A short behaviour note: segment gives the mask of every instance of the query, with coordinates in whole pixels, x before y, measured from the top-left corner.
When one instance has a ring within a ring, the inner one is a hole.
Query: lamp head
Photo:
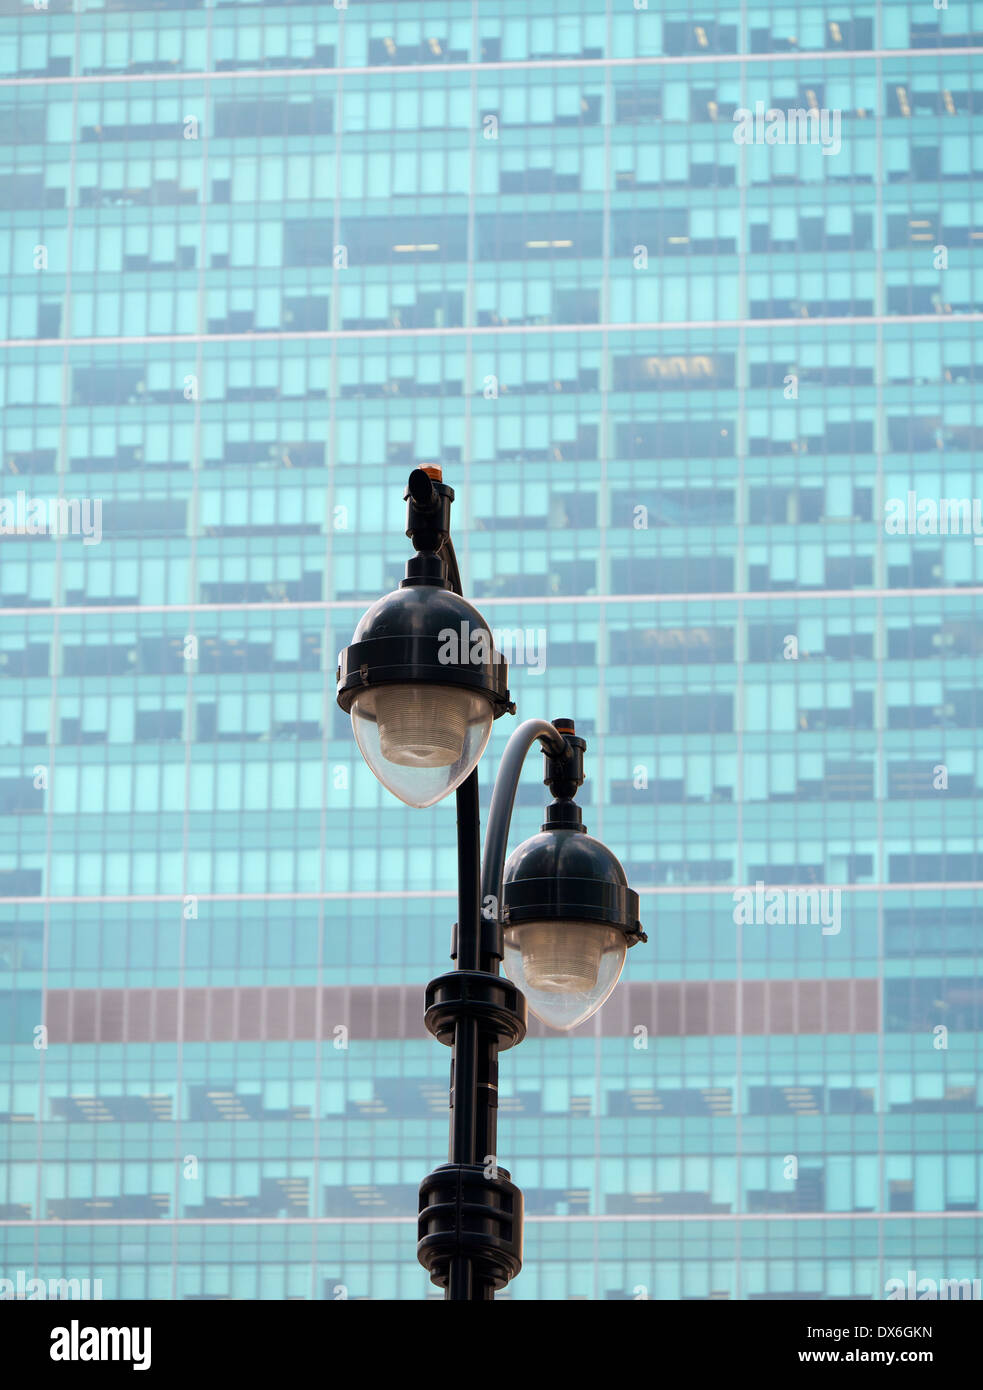
[[[506,861],[503,880],[504,966],[506,974],[522,991],[532,1012],[551,1027],[565,1032],[589,1018],[611,994],[621,974],[629,947],[647,938],[638,919],[639,902],[617,857],[602,843],[587,833],[572,795],[583,779],[583,740],[564,730],[562,721],[553,721],[565,734],[569,751],[566,759],[547,755],[547,782],[557,794],[539,834],[521,844]]]
[[[478,611],[448,585],[446,563],[439,551],[446,543],[452,489],[419,468],[411,474],[405,495],[408,502],[408,532],[417,548],[399,588],[375,602],[358,623],[350,645],[338,655],[337,702],[351,716],[356,742],[370,768],[385,786],[408,805],[426,808],[456,789],[472,771],[485,748],[494,718],[514,708],[507,688],[507,664],[495,648],[492,632]]]

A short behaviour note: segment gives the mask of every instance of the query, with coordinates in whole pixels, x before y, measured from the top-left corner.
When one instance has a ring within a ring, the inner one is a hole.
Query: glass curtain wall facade
[[[420,814],[389,798],[363,765],[334,698],[335,657],[368,602],[397,584],[406,554],[401,493],[411,465],[438,462],[457,491],[455,534],[466,590],[514,650],[510,683],[521,716],[571,714],[589,741],[584,820],[624,861],[649,935],[602,1013],[568,1037],[539,1028],[502,1062],[501,1159],[527,1194],[526,1266],[512,1298],[882,1298],[889,1280],[981,1275],[981,752],[978,480],[983,146],[983,4],[680,8],[650,0],[306,4],[5,0],[0,5],[0,371],[3,485],[0,593],[0,1277],[101,1278],[104,1298],[418,1298],[437,1295],[414,1258],[416,1186],[445,1155],[448,1053],[422,1030],[422,986],[446,964],[455,893],[453,803]],[[545,796],[534,757],[513,820],[513,843],[538,830]],[[511,723],[503,719],[482,762],[483,802]]]

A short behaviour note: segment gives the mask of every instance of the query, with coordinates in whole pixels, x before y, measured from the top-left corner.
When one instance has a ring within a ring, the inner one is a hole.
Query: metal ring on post
[[[525,998],[515,985],[505,977],[478,971],[456,970],[429,982],[426,993],[425,1023],[429,1032],[447,1046],[453,1045],[456,1022],[465,1019],[475,1019],[482,1033],[495,1036],[499,1051],[507,1050],[523,1040],[527,1026],[527,1010]]]
[[[476,1164],[445,1164],[430,1173],[420,1185],[417,1257],[427,1270],[433,1283],[446,1288],[454,1259],[468,1260],[478,1275],[493,1290],[502,1289],[522,1268],[523,1197],[521,1191],[511,1181],[507,1170],[500,1168],[489,1173],[484,1166]]]

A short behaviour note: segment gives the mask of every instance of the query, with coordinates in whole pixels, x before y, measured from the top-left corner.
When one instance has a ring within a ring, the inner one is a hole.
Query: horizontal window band
[[[335,1041],[337,1027],[348,1029],[348,1040],[430,1039],[423,1022],[423,984],[364,986],[282,986],[48,990],[44,1000],[49,1044],[295,1041]],[[633,1038],[641,1028],[654,1037],[831,1034],[877,1034],[881,1025],[880,988],[876,977],[785,980],[622,982],[597,1019],[578,1030],[589,1037],[598,1026],[602,1036]],[[529,1018],[529,1037],[555,1036],[540,1020]]]

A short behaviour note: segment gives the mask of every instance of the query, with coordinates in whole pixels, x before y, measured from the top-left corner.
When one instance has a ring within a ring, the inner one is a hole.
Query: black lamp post
[[[410,806],[425,807],[456,791],[458,841],[458,913],[450,950],[456,969],[431,981],[426,990],[425,1024],[432,1035],[452,1048],[449,1161],[424,1178],[420,1190],[418,1257],[450,1301],[489,1300],[522,1268],[523,1195],[496,1161],[498,1054],[524,1038],[528,1007],[553,1028],[570,1029],[596,1011],[616,986],[629,947],[646,938],[638,920],[638,902],[615,855],[587,834],[573,798],[583,781],[584,744],[570,719],[521,723],[508,741],[492,796],[483,860],[480,855],[477,765],[495,718],[516,711],[507,688],[507,667],[482,616],[464,599],[449,527],[453,492],[435,468],[413,470],[406,485],[407,530],[415,550],[399,589],[377,601],[361,618],[350,645],[339,656],[336,699],[351,716],[357,744],[378,780]],[[545,752],[546,782],[554,797],[541,830],[504,861],[512,808],[524,759],[537,739]]]

